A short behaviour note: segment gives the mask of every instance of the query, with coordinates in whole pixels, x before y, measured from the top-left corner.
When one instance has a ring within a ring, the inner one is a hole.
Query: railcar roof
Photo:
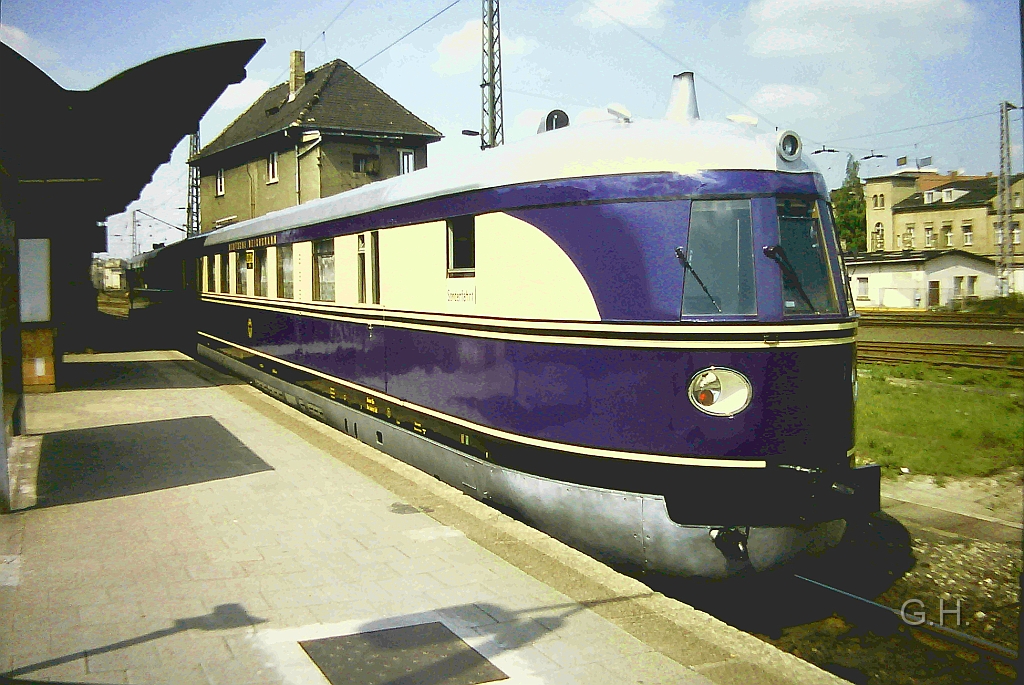
[[[747,125],[700,121],[682,123],[666,120],[642,120],[630,122],[603,121],[549,131],[512,144],[485,151],[467,161],[427,168],[228,226],[208,234],[206,245],[215,245],[420,201],[469,191],[549,180],[635,173],[675,172],[684,175],[697,175],[706,170],[775,170],[789,172],[818,171],[805,155],[794,162],[786,162],[777,155],[775,133],[759,133]]]

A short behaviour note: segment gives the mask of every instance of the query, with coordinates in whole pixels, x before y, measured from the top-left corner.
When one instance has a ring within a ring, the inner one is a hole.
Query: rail
[[[906,327],[917,327],[1007,329],[1024,329],[1024,314],[1006,315],[979,313],[945,312],[889,312],[873,311],[860,313],[859,324],[863,326]]]
[[[867,362],[924,362],[933,364],[1005,371],[1018,375],[1024,375],[1024,347],[1015,346],[924,343],[918,342],[858,341],[857,348],[858,361]]]

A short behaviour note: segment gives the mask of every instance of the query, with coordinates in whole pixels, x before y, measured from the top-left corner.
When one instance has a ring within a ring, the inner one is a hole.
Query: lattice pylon
[[[504,143],[500,41],[499,0],[483,0],[483,19],[482,42],[483,51],[481,88],[482,96],[481,149],[496,147]]]

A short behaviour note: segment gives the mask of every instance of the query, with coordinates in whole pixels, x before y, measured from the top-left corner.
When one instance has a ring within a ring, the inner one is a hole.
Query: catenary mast
[[[481,88],[482,94],[481,149],[493,148],[504,143],[500,42],[499,1],[495,0],[483,0],[483,25],[482,35],[483,51]]]
[[[1001,238],[998,265],[999,293],[1002,297],[1011,294],[1014,289],[1014,251],[1011,192],[1012,186],[1012,174],[1009,112],[1017,107],[1005,101],[1000,104],[1000,164],[997,193],[997,208],[998,234]]]
[[[191,237],[200,234],[200,171],[198,165],[190,164],[188,168],[188,195],[186,209],[186,236]],[[189,154],[188,159],[193,159],[200,152],[200,143],[199,130],[189,136]]]

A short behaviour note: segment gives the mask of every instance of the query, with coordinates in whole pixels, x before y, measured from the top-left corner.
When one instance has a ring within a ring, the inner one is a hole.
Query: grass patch
[[[903,466],[913,473],[942,477],[992,474],[1012,466],[1024,465],[1024,388],[1020,379],[1009,379],[997,372],[962,369],[939,369],[922,364],[864,365],[859,381],[859,399],[857,412],[858,460],[879,463],[887,475],[896,475]],[[926,381],[904,387],[886,382],[887,377]],[[997,394],[964,391],[960,386],[999,390]],[[1006,388],[1020,388],[1016,397],[1007,392]]]

